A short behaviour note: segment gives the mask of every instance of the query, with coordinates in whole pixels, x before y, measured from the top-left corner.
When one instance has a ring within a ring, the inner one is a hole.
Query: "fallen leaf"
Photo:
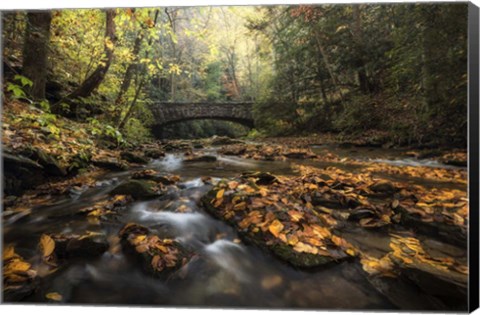
[[[270,275],[272,276],[267,276],[262,279],[261,284],[262,288],[269,290],[280,285],[283,281],[282,277],[278,275]]]
[[[63,298],[64,297],[60,294],[56,292],[50,292],[52,293],[47,293],[46,296],[47,299],[55,301],[61,301]]]
[[[51,255],[53,252],[55,248],[55,241],[49,236],[43,233],[40,239],[40,246],[42,250],[43,256],[43,257],[47,257]]]
[[[222,189],[218,191],[216,195],[216,199],[222,199],[225,191],[225,189]]]
[[[284,226],[283,225],[280,221],[276,220],[272,222],[269,227],[269,231],[276,237],[278,237],[280,232],[281,231],[282,231]]]

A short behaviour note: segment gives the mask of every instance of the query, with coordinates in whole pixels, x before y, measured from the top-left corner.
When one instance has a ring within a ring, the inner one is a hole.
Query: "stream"
[[[73,304],[126,305],[158,305],[269,308],[352,309],[386,309],[411,308],[422,309],[426,305],[422,297],[409,292],[409,284],[405,283],[399,290],[403,290],[404,304],[394,303],[374,288],[370,282],[358,271],[362,267],[356,262],[348,261],[324,268],[306,271],[298,270],[266,252],[240,241],[235,229],[207,214],[199,205],[199,199],[213,187],[205,184],[200,178],[208,176],[215,180],[232,177],[247,171],[258,171],[269,172],[279,175],[294,175],[292,160],[282,161],[258,161],[217,154],[215,147],[195,151],[205,154],[218,156],[216,162],[183,163],[182,154],[169,154],[164,158],[152,161],[149,165],[123,172],[112,172],[98,179],[96,186],[83,191],[74,191],[68,196],[58,197],[53,203],[37,207],[28,216],[11,216],[4,220],[4,243],[15,243],[15,250],[25,258],[34,257],[38,252],[38,240],[43,233],[71,233],[88,231],[104,233],[111,242],[125,223],[134,222],[150,228],[153,232],[166,233],[197,254],[189,263],[163,281],[150,276],[119,250],[109,250],[98,258],[69,260],[68,264],[41,280],[40,288],[22,302],[28,303],[44,302],[46,292],[59,292],[63,297],[63,302]],[[133,202],[114,220],[99,223],[91,222],[76,214],[80,209],[109,198],[108,193],[135,171],[149,168],[166,173],[180,175],[181,180],[178,191],[153,200]],[[343,236],[377,257],[388,252],[389,236],[359,229],[350,231]],[[370,151],[362,148],[356,153],[359,159],[402,165],[446,167],[432,160],[417,160],[403,156],[396,151],[382,152]],[[444,252],[459,259],[467,259],[463,250],[434,240],[425,239],[431,250]],[[358,165],[301,160],[294,163],[318,167],[335,166],[352,172],[358,170]],[[378,174],[382,177],[433,187],[441,184],[435,180],[406,178],[384,174]],[[316,147],[317,152],[329,151],[341,155],[342,149]],[[466,189],[465,185],[442,183],[443,187]],[[184,213],[173,211],[182,205],[193,211]]]

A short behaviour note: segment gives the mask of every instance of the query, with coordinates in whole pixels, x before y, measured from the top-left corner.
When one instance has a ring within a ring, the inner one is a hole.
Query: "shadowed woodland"
[[[299,308],[438,310],[467,310],[467,240],[468,218],[467,179],[467,3],[439,4],[391,4],[124,8],[2,12],[3,76],[2,136],[3,158],[3,300],[27,303],[74,303]]]

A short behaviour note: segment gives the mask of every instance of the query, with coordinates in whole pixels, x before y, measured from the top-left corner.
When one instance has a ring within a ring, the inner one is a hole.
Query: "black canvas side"
[[[479,307],[479,8],[474,4],[469,2],[469,33],[468,37],[469,41],[469,137],[469,200],[470,204],[469,213],[469,306],[469,312],[472,312]]]

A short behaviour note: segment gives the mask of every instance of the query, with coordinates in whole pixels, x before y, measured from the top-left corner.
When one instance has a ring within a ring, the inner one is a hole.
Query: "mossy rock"
[[[24,155],[32,160],[37,162],[44,167],[44,170],[47,174],[55,176],[65,176],[67,173],[66,169],[59,162],[55,157],[48,153],[38,148],[31,147],[27,147],[22,151],[22,155]]]
[[[140,156],[131,152],[130,152],[125,151],[120,153],[121,158],[126,161],[132,163],[143,164],[147,164],[148,162],[148,160],[147,159]]]
[[[239,229],[238,225],[234,218],[226,219],[221,215],[219,210],[213,206],[211,202],[215,197],[215,191],[212,190],[201,198],[201,203],[206,211],[215,217],[231,225],[236,228],[240,236],[245,243],[249,243],[257,246],[262,249],[270,252],[281,260],[290,264],[295,267],[307,269],[324,266],[333,262],[340,261],[351,257],[344,253],[343,253],[336,259],[332,257],[302,252],[298,252],[293,249],[293,247],[285,244],[269,244],[263,233],[252,233]]]
[[[16,156],[7,152],[3,152],[4,170],[3,176],[4,178],[4,184],[3,188],[5,193],[8,195],[20,195],[26,190],[34,187],[44,182],[45,180],[44,171],[44,167],[38,163],[25,157],[20,156]]]
[[[148,199],[157,197],[160,195],[154,190],[155,182],[144,180],[138,180],[132,179],[127,181],[120,184],[116,187],[109,193],[112,195],[131,195],[135,199]]]

